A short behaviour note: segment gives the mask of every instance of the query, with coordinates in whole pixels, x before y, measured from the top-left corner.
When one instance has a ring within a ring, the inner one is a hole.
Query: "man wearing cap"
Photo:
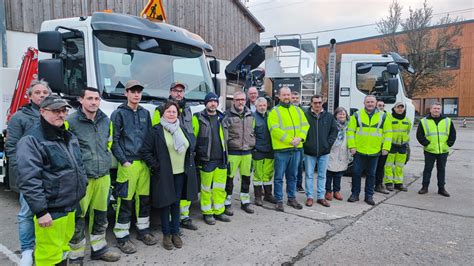
[[[254,213],[254,210],[250,208],[250,193],[249,195],[252,155],[252,151],[255,146],[255,138],[254,129],[255,119],[250,110],[245,105],[246,97],[245,93],[239,91],[234,93],[233,98],[233,103],[230,109],[226,111],[223,123],[225,131],[228,135],[228,155],[229,167],[227,175],[226,188],[227,197],[225,203],[225,214],[232,217],[233,213],[231,207],[233,188],[233,181],[238,169],[241,177],[241,190],[240,195],[241,205],[241,209],[250,214]]]
[[[117,239],[119,249],[126,254],[131,254],[136,252],[136,248],[133,242],[130,240],[129,231],[132,212],[132,201],[135,200],[136,212],[137,220],[136,225],[138,232],[137,239],[142,241],[145,245],[153,245],[157,243],[157,239],[150,233],[149,222],[151,205],[150,204],[150,176],[149,169],[145,163],[141,158],[139,152],[146,134],[151,127],[151,121],[149,112],[139,105],[142,95],[143,86],[136,80],[131,80],[126,83],[125,90],[125,95],[127,98],[127,103],[123,103],[112,113],[111,118],[113,125],[113,137],[112,152],[118,162],[117,180],[116,181],[117,204],[116,223],[113,231]]]
[[[18,183],[19,188],[34,215],[35,236],[36,240],[35,255],[35,265],[53,265],[57,264],[66,265],[69,248],[68,244],[74,233],[75,219],[75,208],[85,193],[87,183],[87,179],[82,160],[79,143],[74,134],[65,130],[64,123],[68,110],[71,106],[63,99],[56,95],[50,95],[44,99],[40,105],[40,122],[30,129],[17,145]]]
[[[226,197],[225,189],[227,172],[227,154],[226,141],[222,124],[223,114],[217,110],[219,100],[216,94],[209,92],[204,99],[205,107],[203,111],[194,114],[192,122],[194,131],[194,135],[196,138],[196,148],[195,148],[197,164],[200,171],[201,183],[200,200],[204,221],[210,225],[214,225],[217,220],[224,222],[230,222],[230,220],[224,213],[224,204]]]
[[[76,135],[79,141],[85,170],[88,178],[88,184],[85,197],[80,201],[80,205],[76,214],[76,227],[74,235],[70,242],[71,251],[69,255],[70,264],[82,264],[85,255],[86,235],[86,228],[85,215],[89,213],[90,236],[91,250],[91,258],[97,260],[101,260],[109,262],[114,262],[120,260],[120,254],[110,251],[107,246],[106,238],[106,232],[108,224],[107,215],[107,211],[111,181],[109,172],[112,165],[112,156],[110,150],[110,146],[112,143],[112,136],[110,119],[99,108],[101,102],[99,91],[94,88],[86,87],[81,93],[79,100],[81,107],[67,118],[66,124],[68,130]]]
[[[46,97],[52,93],[46,81],[41,80],[33,80],[30,85],[27,91],[27,95],[29,99],[29,103],[21,107],[11,118],[8,122],[7,131],[7,136],[5,144],[5,150],[9,164],[9,177],[16,180],[17,173],[16,156],[16,145],[20,139],[25,134],[27,130],[34,126],[35,123],[38,123],[40,115],[40,102]],[[20,210],[17,217],[18,221],[18,225],[20,245],[22,251],[20,265],[33,265],[33,251],[35,243],[33,215],[21,192],[19,198],[20,206]],[[9,185],[10,180],[4,180],[5,184]]]
[[[425,163],[423,173],[422,187],[418,193],[420,194],[424,194],[428,193],[428,189],[434,164],[436,161],[437,175],[438,194],[446,197],[450,197],[450,195],[445,188],[445,172],[447,160],[449,153],[449,148],[453,146],[456,140],[456,131],[450,118],[443,116],[441,113],[442,108],[440,102],[436,102],[430,105],[430,112],[426,117],[421,120],[416,133],[417,140],[424,148],[424,157]]]
[[[190,107],[186,105],[186,100],[184,96],[186,88],[186,84],[179,82],[175,82],[170,85],[170,92],[169,99],[176,101],[180,107],[180,114],[179,119],[181,124],[189,134],[190,136],[194,136],[194,133],[192,123],[192,118],[193,116]],[[197,226],[192,223],[192,220],[189,215],[189,209],[192,202],[185,200],[180,200],[180,227],[185,228],[191,230],[198,230]],[[152,121],[152,126],[159,124],[161,116],[162,106],[158,106],[155,110]]]
[[[407,117],[405,107],[403,103],[397,102],[392,109],[391,119],[392,129],[392,145],[384,166],[385,177],[384,178],[384,183],[389,190],[394,188],[401,191],[407,191],[407,188],[403,184],[404,179],[403,172],[407,157],[407,153],[409,142],[409,136],[412,126],[410,121]]]

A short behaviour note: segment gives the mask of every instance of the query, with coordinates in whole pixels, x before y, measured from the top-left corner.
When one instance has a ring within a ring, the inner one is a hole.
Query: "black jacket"
[[[125,102],[117,108],[111,115],[111,120],[113,124],[113,136],[112,153],[122,166],[126,161],[131,162],[135,160],[140,160],[140,156],[139,151],[142,145],[144,138],[151,126],[151,120],[149,112],[141,106],[138,106],[137,111],[133,111]]]
[[[174,185],[172,164],[166,143],[163,126],[159,124],[153,127],[146,135],[141,151],[141,157],[150,168],[152,172],[150,190],[151,188],[151,198],[152,206],[156,208],[160,208],[168,206],[180,199],[176,197]],[[181,127],[184,134],[189,142],[189,146],[186,152],[185,167],[186,183],[181,198],[190,201],[197,200],[198,189],[196,169],[194,161],[194,156],[195,140],[186,130],[182,125]]]
[[[416,136],[416,137],[418,141],[422,146],[426,146],[430,143],[428,139],[426,138],[425,133],[422,126],[420,122],[417,129]],[[450,148],[454,145],[456,138],[456,131],[454,127],[454,123],[452,122],[451,121],[450,132],[450,133],[448,137],[447,144]],[[438,125],[438,124],[441,120],[445,118],[445,116],[441,115],[437,118],[433,118],[429,113],[425,118],[434,120],[435,124]]]
[[[85,194],[87,179],[83,165],[79,143],[76,137],[70,132],[54,127],[43,120],[28,131],[26,135],[18,142],[17,147],[18,176],[17,183],[20,191],[24,196],[31,210],[38,218],[47,213],[69,212],[74,210],[79,202]]]
[[[318,156],[329,154],[332,146],[337,138],[338,131],[335,119],[334,119],[333,115],[325,111],[324,111],[317,116],[311,111],[310,107],[305,113],[307,119],[310,126],[306,139],[303,145],[305,155]]]
[[[271,138],[267,123],[268,116],[268,112],[263,115],[258,112],[254,112],[253,115],[255,118],[255,130],[254,128],[255,134],[256,142],[254,150],[252,153],[255,160],[260,160],[266,158],[274,158],[272,146]]]

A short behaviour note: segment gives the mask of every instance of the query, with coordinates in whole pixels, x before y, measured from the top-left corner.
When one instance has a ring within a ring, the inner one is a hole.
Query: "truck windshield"
[[[110,31],[95,31],[94,36],[95,51],[98,88],[102,90],[104,97],[108,95],[123,95],[127,81],[133,79],[137,80],[144,86],[143,95],[155,98],[168,98],[171,83],[178,81],[187,85],[185,97],[190,100],[203,100],[206,94],[213,90],[212,82],[206,60],[202,50],[195,47],[175,42],[160,39],[156,39],[158,46],[147,50],[140,50],[138,44],[147,39],[142,36]]]

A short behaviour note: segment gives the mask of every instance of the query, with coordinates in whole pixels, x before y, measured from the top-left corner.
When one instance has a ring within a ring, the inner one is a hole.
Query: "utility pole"
[[[0,33],[1,45],[0,43],[1,49],[1,55],[2,67],[7,67],[8,65],[7,50],[7,44],[6,25],[5,4],[4,0],[0,0]]]
[[[328,112],[333,113],[335,108],[335,99],[336,67],[336,40],[331,38],[330,43],[330,49],[328,63],[328,97],[327,102],[328,104],[327,109]]]

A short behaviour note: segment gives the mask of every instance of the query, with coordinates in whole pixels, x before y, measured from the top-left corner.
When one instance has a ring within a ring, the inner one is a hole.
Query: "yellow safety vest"
[[[402,119],[398,119],[392,116],[391,115],[392,133],[392,143],[395,144],[399,145],[406,144],[409,142],[409,136],[411,129],[411,123],[407,117],[406,117]]]
[[[370,118],[365,109],[358,111],[351,116],[347,132],[348,149],[356,148],[357,152],[358,153],[366,155],[378,155],[382,149],[389,151],[391,147],[392,137],[392,129],[389,117],[383,112],[376,111]]]
[[[451,118],[445,118],[439,121],[437,126],[433,119],[427,119],[426,117],[421,120],[421,123],[426,137],[430,142],[430,144],[424,147],[424,150],[430,153],[436,154],[449,153],[449,145],[448,147],[447,142],[450,132],[451,122]]]
[[[309,124],[301,108],[291,105],[287,108],[277,104],[269,113],[267,122],[271,137],[273,150],[278,151],[278,150],[291,149],[296,148],[291,143],[294,137],[298,137],[302,139],[297,148],[302,148],[305,139],[309,129]]]

